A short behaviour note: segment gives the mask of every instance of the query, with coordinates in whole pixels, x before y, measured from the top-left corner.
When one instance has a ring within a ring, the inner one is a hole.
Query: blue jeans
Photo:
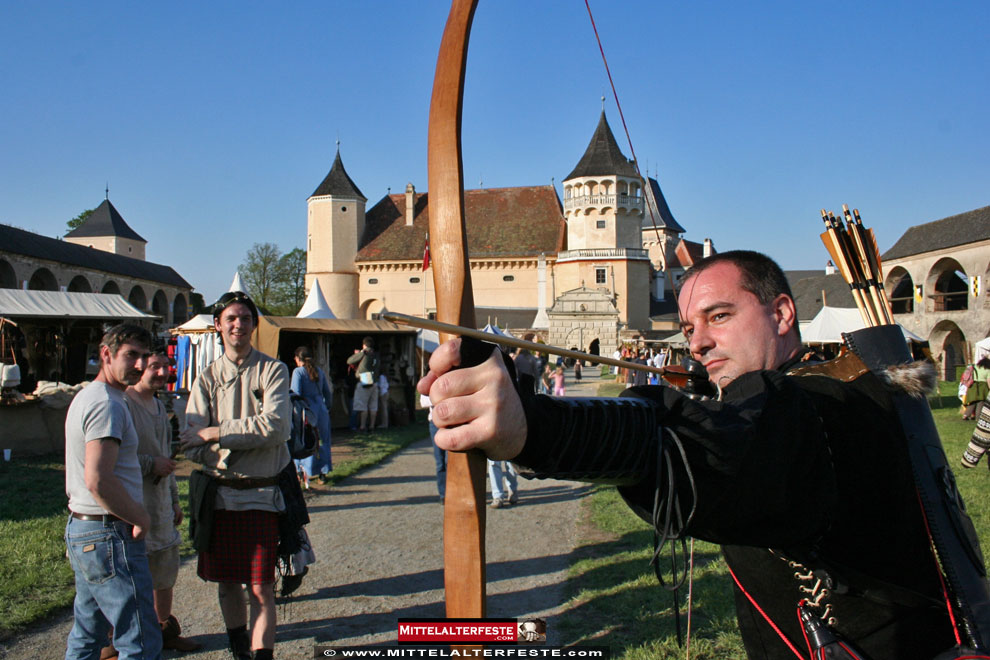
[[[83,521],[70,516],[66,527],[65,538],[71,564],[75,574],[74,624],[67,641],[66,660],[89,660],[99,658],[101,648],[107,645],[110,626],[114,628],[113,641],[121,659],[160,660],[162,645],[161,627],[154,609],[152,583],[144,541],[133,540],[131,524],[120,522]]]
[[[502,490],[502,479],[504,478],[509,492],[513,494],[517,493],[517,475],[510,461],[494,461],[488,460],[488,467],[493,500],[504,500],[509,498]]]

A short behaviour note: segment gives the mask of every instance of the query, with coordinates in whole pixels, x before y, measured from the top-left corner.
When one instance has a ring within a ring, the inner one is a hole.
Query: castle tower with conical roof
[[[308,200],[307,267],[306,281],[307,289],[312,287],[314,281],[319,281],[327,303],[340,319],[359,319],[358,276],[355,259],[365,227],[365,209],[367,200],[348,175],[342,163],[338,146],[335,159],[329,172]]]
[[[66,241],[141,260],[145,260],[147,242],[128,225],[107,197],[80,226],[67,233],[64,237]]]
[[[556,291],[561,292],[584,287],[609,292],[619,312],[619,322],[629,328],[649,328],[649,294],[651,265],[648,252],[642,248],[642,227],[645,205],[641,181],[632,162],[623,155],[610,128],[604,110],[587,149],[575,168],[563,181],[564,199],[564,215],[567,226],[567,250],[559,253],[555,268]]]

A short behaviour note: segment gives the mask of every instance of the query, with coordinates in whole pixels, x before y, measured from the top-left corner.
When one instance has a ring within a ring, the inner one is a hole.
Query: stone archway
[[[139,285],[135,285],[131,290],[128,296],[128,302],[141,311],[145,311],[147,308],[147,298],[145,292]]]
[[[162,322],[168,323],[168,317],[169,305],[165,293],[159,289],[155,293],[152,299],[151,313],[162,318]]]
[[[70,282],[66,290],[70,292],[89,293],[93,291],[88,279],[81,275],[76,275]]]
[[[18,283],[15,271],[10,263],[4,259],[0,259],[0,288],[5,288],[14,289],[18,288]]]
[[[172,305],[172,323],[175,325],[179,325],[186,322],[189,317],[188,303],[185,297],[182,293],[178,293],[175,298]]]
[[[891,270],[886,279],[884,286],[888,292],[892,310],[894,314],[905,314],[914,312],[914,283],[909,273],[905,268],[898,266]]]
[[[120,289],[116,282],[111,280],[106,282],[102,288],[100,293],[107,294],[113,294],[120,295],[121,293]]]
[[[382,312],[386,308],[383,302],[377,299],[370,299],[360,305],[360,318],[367,320],[371,320],[376,315]]]
[[[937,261],[931,268],[927,277],[926,288],[930,302],[928,306],[928,312],[941,312],[966,310],[968,306],[969,289],[968,278],[963,267],[954,259],[946,257]]]
[[[955,322],[947,320],[942,320],[932,329],[928,340],[937,365],[939,378],[946,381],[955,381],[957,368],[965,364],[968,359],[966,337]]]
[[[51,271],[43,267],[37,269],[32,275],[27,286],[29,290],[49,291],[58,291],[58,286],[57,279]]]

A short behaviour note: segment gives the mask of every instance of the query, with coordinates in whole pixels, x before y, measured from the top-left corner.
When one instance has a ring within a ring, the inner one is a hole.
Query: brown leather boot
[[[189,639],[181,637],[181,628],[175,616],[171,614],[166,622],[161,623],[163,644],[163,649],[170,649],[187,652],[199,649],[202,645]]]

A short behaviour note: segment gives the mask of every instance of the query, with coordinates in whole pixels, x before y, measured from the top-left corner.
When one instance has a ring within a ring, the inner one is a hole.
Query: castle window
[[[603,285],[607,283],[606,276],[606,269],[603,267],[595,268],[595,278],[596,284]]]
[[[347,211],[347,207],[346,206],[342,206],[341,209],[342,212],[346,212]]]
[[[604,220],[597,220],[596,225],[597,229],[602,229],[606,228],[606,221]]]
[[[412,284],[417,284],[421,282],[421,279],[418,277],[411,277],[408,281]]]
[[[368,280],[368,284],[371,285],[378,284],[379,280],[376,278],[371,278]]]
[[[512,275],[506,275],[502,278],[504,282],[513,282],[514,280],[514,276]]]

